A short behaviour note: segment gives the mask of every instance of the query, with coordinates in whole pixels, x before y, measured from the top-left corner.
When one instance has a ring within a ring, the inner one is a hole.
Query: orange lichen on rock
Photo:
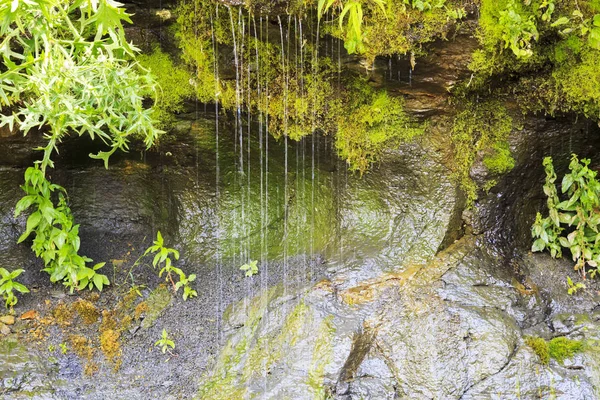
[[[73,309],[77,312],[85,324],[89,325],[97,322],[100,316],[100,313],[94,304],[87,300],[79,299],[72,305]]]

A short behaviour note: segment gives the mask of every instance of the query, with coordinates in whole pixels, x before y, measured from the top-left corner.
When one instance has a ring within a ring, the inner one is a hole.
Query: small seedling
[[[14,271],[10,272],[4,268],[0,268],[0,293],[3,297],[5,301],[6,308],[12,309],[14,305],[16,305],[18,300],[16,296],[13,292],[13,289],[21,293],[29,293],[29,289],[25,286],[13,280],[16,278],[25,270],[21,269],[18,269]]]
[[[159,278],[166,272],[165,280],[171,283],[174,291],[177,292],[179,288],[184,287],[183,299],[186,300],[197,296],[197,292],[191,288],[190,283],[194,281],[196,277],[195,273],[188,276],[179,268],[175,267],[171,258],[172,256],[175,260],[179,260],[179,252],[175,249],[164,247],[164,240],[159,230],[156,239],[153,243],[153,246],[149,247],[145,252],[144,255],[151,253],[156,253],[153,260],[153,267],[163,264],[163,266],[159,273]],[[179,278],[179,282],[175,282],[173,278],[175,273]]]
[[[56,350],[56,347],[55,346],[51,344],[51,345],[48,346],[48,351],[52,353]]]
[[[245,271],[245,276],[247,277],[251,277],[256,274],[258,273],[258,267],[257,262],[258,261],[254,260],[247,263],[245,264],[240,267],[240,270]]]
[[[163,329],[162,333],[162,337],[155,344],[155,346],[161,347],[162,353],[166,353],[166,352],[169,348],[173,349],[175,348],[175,344],[173,340],[169,339],[166,329]]]
[[[64,355],[67,353],[68,349],[67,344],[65,343],[60,343],[59,345],[61,349],[61,353]]]
[[[576,293],[580,290],[582,290],[586,289],[586,286],[581,282],[574,283],[570,277],[567,277],[568,293],[570,295],[572,295]]]

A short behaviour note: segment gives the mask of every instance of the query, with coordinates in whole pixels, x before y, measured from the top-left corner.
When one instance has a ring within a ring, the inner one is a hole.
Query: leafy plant
[[[504,48],[510,48],[517,57],[528,57],[532,55],[531,44],[531,40],[537,40],[539,36],[534,17],[531,15],[527,17],[520,14],[516,9],[514,1],[510,1],[505,10],[500,12],[499,24],[502,28],[502,38],[504,42]]]
[[[582,282],[578,282],[575,284],[570,277],[567,277],[567,283],[568,289],[567,291],[569,295],[572,295],[576,293],[580,290],[584,290],[586,287]]]
[[[245,271],[245,275],[246,277],[250,277],[258,273],[258,269],[257,260],[253,260],[245,264],[240,267],[240,270]]]
[[[544,219],[539,212],[532,228],[532,235],[535,240],[532,246],[532,251],[542,251],[548,249],[552,257],[557,258],[562,256],[562,248],[569,249],[575,264],[574,268],[586,277],[586,267],[593,267],[591,274],[593,278],[597,272],[600,261],[600,184],[596,179],[596,172],[589,168],[590,159],[580,159],[573,153],[569,167],[570,172],[563,177],[561,185],[561,193],[567,196],[565,200],[561,200],[555,182],[557,178],[551,157],[546,157],[543,162],[546,174],[546,181],[544,187],[544,192],[548,198],[547,205],[550,215]]]
[[[68,134],[89,135],[92,139],[99,137],[110,149],[90,156],[104,161],[106,168],[110,156],[118,149],[127,150],[130,137],[141,136],[148,148],[162,132],[154,128],[150,109],[144,109],[142,94],[153,91],[154,80],[132,60],[138,50],[125,40],[122,21],[131,22],[120,3],[110,0],[69,0],[25,1],[3,1],[0,5],[0,52],[4,66],[0,75],[0,126],[16,126],[26,135],[33,129],[43,131],[47,143],[36,150],[41,151],[41,159],[25,172],[24,196],[15,208],[15,216],[32,208],[24,234],[19,239],[20,243],[33,234],[32,250],[42,259],[53,282],[62,281],[70,290],[96,287],[100,290],[109,283],[107,278],[97,272],[102,263],[90,268],[85,265],[93,260],[78,254],[80,242],[78,230],[68,206],[65,188],[49,182],[47,168],[53,168],[52,154],[58,150],[58,145]]]
[[[183,299],[186,300],[197,296],[197,292],[191,288],[191,282],[195,281],[196,275],[191,273],[188,277],[180,268],[175,267],[171,258],[172,256],[175,260],[179,260],[179,253],[177,250],[170,248],[164,246],[164,240],[159,230],[155,241],[154,241],[152,246],[145,251],[144,255],[151,254],[149,253],[155,254],[153,261],[153,267],[159,266],[164,263],[159,272],[159,277],[166,273],[165,278],[166,282],[171,282],[174,292],[176,292],[182,287],[184,288]],[[177,275],[179,279],[178,282],[174,282],[173,275]]]
[[[349,54],[362,53],[365,51],[362,28],[363,22],[363,3],[359,0],[347,0],[342,4],[339,19],[339,28],[344,31],[344,21],[346,21],[344,45]],[[336,0],[319,0],[318,5],[318,12],[319,20],[332,6]],[[370,0],[374,5],[378,6],[384,15],[386,14],[385,5],[385,0]]]
[[[4,268],[0,268],[0,293],[3,297],[5,301],[6,308],[11,308],[17,304],[18,300],[16,296],[13,291],[16,291],[22,293],[29,293],[29,289],[22,284],[14,281],[20,274],[25,271],[22,269],[18,269],[10,272]]]
[[[173,349],[175,348],[175,344],[173,340],[169,339],[166,329],[163,329],[161,339],[155,342],[155,347],[161,347],[161,350],[164,355],[169,348]]]
[[[61,351],[61,352],[63,355],[67,354],[68,350],[67,344],[65,343],[61,343],[59,344]]]

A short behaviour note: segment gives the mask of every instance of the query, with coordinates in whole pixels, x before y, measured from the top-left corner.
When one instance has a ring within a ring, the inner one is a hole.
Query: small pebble
[[[7,335],[11,333],[11,332],[10,328],[6,325],[2,323],[0,323],[0,334],[3,335]]]
[[[15,322],[15,317],[11,315],[7,315],[0,317],[0,322],[6,325],[13,325]]]

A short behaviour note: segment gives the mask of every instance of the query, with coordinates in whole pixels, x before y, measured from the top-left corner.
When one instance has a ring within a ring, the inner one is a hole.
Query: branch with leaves
[[[11,130],[16,126],[26,135],[32,130],[42,131],[47,144],[35,150],[41,151],[41,156],[34,166],[26,170],[23,189],[27,195],[15,207],[15,217],[30,209],[25,232],[19,239],[19,243],[33,235],[32,249],[44,262],[52,282],[62,281],[70,290],[97,287],[100,291],[109,279],[97,272],[103,263],[90,268],[85,265],[93,260],[79,255],[80,238],[69,207],[65,189],[49,181],[49,168],[53,168],[52,154],[58,151],[58,144],[67,136],[73,134],[101,139],[110,149],[89,156],[103,160],[106,168],[110,156],[117,150],[128,150],[130,137],[140,137],[149,148],[161,132],[155,128],[151,110],[143,107],[143,97],[154,90],[154,82],[148,73],[135,62],[134,57],[139,50],[125,40],[122,22],[132,22],[120,4],[112,0],[51,0],[39,1],[14,0],[0,2],[0,51],[4,67],[0,75],[0,127],[8,125]]]

